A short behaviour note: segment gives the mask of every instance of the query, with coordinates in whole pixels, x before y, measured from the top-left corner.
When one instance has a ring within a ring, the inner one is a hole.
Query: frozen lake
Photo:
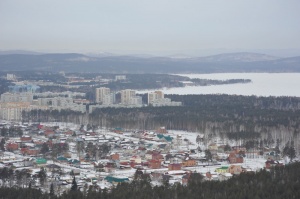
[[[216,73],[212,74],[180,74],[178,75],[185,76],[192,78],[209,79],[217,80],[236,79],[251,79],[252,83],[242,84],[216,85],[208,86],[189,86],[177,88],[166,88],[160,89],[166,94],[178,94],[182,95],[189,94],[222,94],[239,95],[243,95],[250,96],[248,95],[265,96],[295,96],[300,97],[300,73]],[[150,91],[141,91],[138,93],[144,93]]]

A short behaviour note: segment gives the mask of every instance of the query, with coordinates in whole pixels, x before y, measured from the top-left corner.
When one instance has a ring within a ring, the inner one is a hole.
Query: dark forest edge
[[[60,196],[56,196],[50,188],[50,193],[44,193],[40,190],[31,188],[19,188],[15,187],[11,188],[5,187],[0,187],[0,198],[7,199],[28,199],[26,198],[35,199],[90,199],[110,199],[112,198],[117,199],[134,198],[155,199],[163,198],[176,199],[187,198],[212,199],[210,198],[218,199],[229,198],[233,199],[248,198],[255,199],[262,198],[267,199],[300,198],[300,163],[295,162],[285,166],[279,166],[272,168],[269,172],[263,169],[256,173],[252,172],[248,173],[243,173],[233,177],[226,181],[204,181],[202,176],[199,174],[191,173],[188,178],[187,185],[183,185],[179,183],[171,185],[166,181],[162,186],[153,186],[152,187],[148,179],[150,174],[137,174],[132,182],[128,183],[119,183],[110,190],[105,189],[101,190],[94,186],[84,187],[81,191],[77,189],[76,179],[72,184],[70,191],[65,192]]]
[[[245,96],[221,95],[166,95],[173,100],[182,102],[185,105],[181,107],[151,107],[151,106],[139,108],[105,108],[97,109],[89,114],[64,110],[59,111],[55,110],[39,111],[36,110],[22,114],[25,122],[31,121],[36,122],[69,122],[79,124],[89,124],[93,126],[109,128],[121,127],[125,129],[142,129],[149,130],[164,126],[168,129],[216,133],[235,133],[241,131],[248,132],[267,133],[280,128],[283,132],[285,129],[293,133],[298,133],[300,125],[299,117],[300,113],[300,98],[294,97],[267,97]]]

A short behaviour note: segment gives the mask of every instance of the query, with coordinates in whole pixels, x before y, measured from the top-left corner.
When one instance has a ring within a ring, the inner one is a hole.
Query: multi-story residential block
[[[142,97],[138,96],[133,96],[135,97],[131,97],[129,101],[129,105],[142,105]]]
[[[6,79],[8,80],[15,81],[16,80],[16,76],[13,74],[7,74]]]
[[[30,103],[28,102],[6,102],[4,103],[0,103],[0,119],[6,120],[17,121],[21,121],[22,119],[22,113],[23,111],[40,110],[46,110],[49,108],[46,106],[40,106],[30,105]]]
[[[5,103],[6,102],[27,102],[32,103],[33,99],[33,93],[29,92],[19,93],[12,93],[6,92],[8,93],[5,93],[1,95],[1,99],[0,101]]]
[[[121,104],[128,105],[133,104],[133,100],[134,101],[132,98],[136,97],[136,93],[135,91],[130,89],[125,89],[127,90],[122,90],[120,91],[121,95]]]
[[[156,92],[148,93],[148,104],[150,104],[158,100],[163,99],[164,99],[164,93],[161,91],[154,91]]]
[[[51,109],[58,110],[67,109],[75,111],[84,112],[82,113],[86,112],[86,105],[85,105],[81,103],[74,103],[72,98],[56,97],[52,98],[38,98],[38,105],[41,106],[47,106]]]
[[[126,80],[126,75],[116,75],[115,78],[116,81],[125,80]]]
[[[8,86],[9,90],[9,92],[16,93],[25,92],[29,92],[34,93],[39,91],[40,89],[40,87],[36,85],[32,84],[28,84],[20,83],[19,84],[11,86]]]
[[[86,94],[85,93],[77,92],[66,91],[62,92],[46,92],[38,93],[34,93],[34,97],[49,97],[47,98],[52,97],[64,97],[66,96],[71,98],[80,97],[85,97]]]
[[[154,91],[156,92],[148,93],[148,105],[157,106],[180,106],[183,104],[180,102],[170,101],[172,100],[168,98],[164,98],[164,93],[161,91]]]
[[[101,88],[96,88],[96,103],[110,103],[111,99],[109,98],[111,97],[110,93],[110,89],[105,87],[99,87]]]
[[[9,102],[5,103],[0,103],[0,118],[6,120],[16,121],[21,120],[22,116],[22,111],[28,109],[30,105],[30,103],[26,102],[12,102],[8,103]]]

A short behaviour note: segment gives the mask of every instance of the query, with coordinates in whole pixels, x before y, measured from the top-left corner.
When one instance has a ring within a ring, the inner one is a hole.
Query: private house
[[[135,163],[136,164],[141,164],[142,161],[140,156],[137,156],[135,155],[131,157],[130,160],[130,161]]]
[[[113,160],[119,160],[120,158],[119,154],[118,153],[114,153],[110,155],[110,159]]]
[[[182,176],[182,185],[187,186],[188,184],[189,179],[191,174],[189,173],[188,173]]]
[[[180,163],[172,163],[168,165],[168,170],[172,171],[173,170],[181,170],[182,166],[182,164]]]
[[[215,172],[220,173],[228,173],[228,168],[230,167],[224,166],[223,167],[217,168],[215,171]]]
[[[145,158],[146,160],[157,159],[161,158],[160,153],[159,151],[152,150],[148,150],[145,154]]]
[[[6,144],[6,149],[9,151],[14,151],[19,149],[19,147],[18,143],[13,142],[9,142],[11,143]]]
[[[70,130],[69,131],[65,131],[64,134],[64,135],[68,136],[72,136],[75,132],[74,132]]]
[[[235,152],[231,152],[229,155],[228,160],[230,164],[243,163],[243,158],[241,154]]]
[[[163,174],[159,172],[151,172],[150,177],[152,181],[162,181],[163,177],[162,178]]]
[[[158,128],[156,132],[160,134],[167,134],[168,132],[165,127],[160,127],[159,130]]]
[[[221,173],[219,176],[219,180],[222,181],[230,179],[232,176],[232,174],[230,173]]]
[[[279,166],[283,166],[283,163],[282,163],[278,161],[275,161],[270,159],[266,161],[265,164],[265,168],[267,169],[271,169],[271,167]]]
[[[157,169],[161,168],[161,161],[159,160],[150,160],[149,163],[149,168],[152,169]]]
[[[267,160],[277,160],[277,161],[281,159],[280,155],[274,151],[269,152],[265,153],[265,155],[264,155]]]
[[[21,154],[25,155],[36,156],[39,154],[39,150],[33,147],[25,147],[20,149]]]
[[[32,142],[32,137],[31,136],[23,135],[20,139],[22,143]]]
[[[210,151],[212,155],[216,155],[218,151],[218,147],[217,144],[213,143],[208,146],[208,150]]]
[[[228,172],[232,174],[238,175],[242,172],[242,168],[241,165],[230,165],[228,169]]]
[[[152,155],[152,160],[157,160],[161,161],[164,160],[163,154],[162,156],[159,152],[153,152]]]
[[[206,179],[209,180],[215,180],[213,181],[219,180],[219,174],[215,172],[207,172],[205,175]]]
[[[56,134],[55,133],[53,130],[48,129],[49,130],[45,130],[44,133],[45,137],[49,137],[47,138],[52,137]]]
[[[225,153],[225,151],[226,145],[220,145],[222,146],[218,146],[218,153]]]
[[[190,157],[187,157],[183,159],[182,164],[183,167],[191,167],[196,166],[196,160]]]

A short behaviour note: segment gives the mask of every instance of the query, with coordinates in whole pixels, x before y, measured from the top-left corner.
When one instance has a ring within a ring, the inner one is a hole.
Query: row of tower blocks
[[[164,97],[164,93],[161,91],[153,91],[155,92],[148,93],[148,105],[159,106],[182,106],[181,102],[172,102],[171,99],[167,98]],[[115,104],[116,100],[116,93],[111,92],[109,88],[103,87],[99,88],[96,88],[96,103],[98,103],[104,105],[108,105]],[[136,90],[127,89],[125,90],[121,90],[120,92],[121,100],[121,104],[124,105],[142,105],[142,97],[136,95]]]

